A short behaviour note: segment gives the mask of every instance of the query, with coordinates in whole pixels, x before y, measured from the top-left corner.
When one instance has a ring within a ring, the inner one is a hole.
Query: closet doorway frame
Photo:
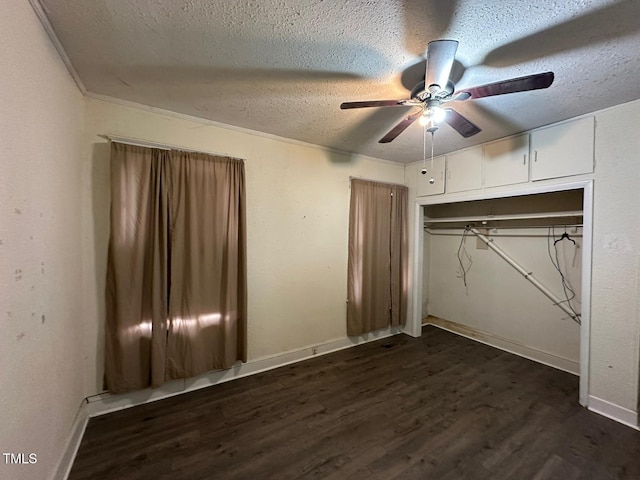
[[[579,402],[583,407],[588,407],[589,385],[590,337],[591,293],[593,230],[593,179],[568,182],[525,186],[519,185],[509,189],[502,189],[498,191],[467,192],[448,195],[446,199],[439,195],[416,198],[414,213],[414,251],[412,268],[413,272],[412,292],[412,316],[409,320],[411,324],[408,333],[415,337],[420,337],[422,329],[422,283],[424,271],[424,206],[438,205],[477,200],[483,200],[507,198],[526,195],[578,190],[583,190],[583,226],[581,296],[582,300],[581,307],[579,385]]]

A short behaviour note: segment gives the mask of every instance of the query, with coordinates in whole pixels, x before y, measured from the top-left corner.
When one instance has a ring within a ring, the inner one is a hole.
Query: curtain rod
[[[172,150],[194,153],[203,153],[216,156],[223,156],[237,160],[244,160],[222,153],[218,153],[191,149],[180,146],[168,144],[153,142],[134,138],[108,134],[99,134],[98,136],[113,142],[148,148],[153,148],[167,151]]]
[[[384,182],[367,178],[354,176],[349,176],[349,180],[358,180],[375,183],[382,185],[386,185],[398,187],[406,187],[406,185],[396,183],[388,182]]]

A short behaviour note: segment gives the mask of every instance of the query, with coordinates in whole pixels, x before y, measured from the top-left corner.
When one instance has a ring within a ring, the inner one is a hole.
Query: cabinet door
[[[417,181],[416,196],[422,196],[438,194],[443,194],[445,190],[445,156],[440,156],[433,159],[433,167],[432,167],[430,158],[426,162],[427,174],[422,174],[421,171],[424,166],[423,162],[418,163],[416,167],[415,173],[417,177]],[[434,179],[434,183],[432,184],[428,181],[432,178]]]
[[[540,180],[593,172],[594,160],[594,117],[590,117],[565,123],[536,131],[531,133],[531,153],[532,157],[531,174],[532,180]]]
[[[458,192],[479,189],[482,187],[482,147],[478,146],[460,151],[446,156],[446,167],[447,171],[446,180],[446,189],[447,193]]]
[[[484,186],[489,187],[514,184],[527,182],[529,178],[529,135],[525,134],[507,138],[487,144],[483,145],[483,164]]]

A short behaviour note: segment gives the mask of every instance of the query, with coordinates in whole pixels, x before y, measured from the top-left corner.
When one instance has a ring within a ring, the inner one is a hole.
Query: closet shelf
[[[495,215],[460,217],[449,217],[433,218],[425,217],[424,222],[425,225],[438,224],[467,222],[468,223],[475,223],[490,222],[510,220],[522,220],[545,219],[555,219],[583,217],[583,210],[577,210],[575,211],[547,212],[545,213],[518,214]]]

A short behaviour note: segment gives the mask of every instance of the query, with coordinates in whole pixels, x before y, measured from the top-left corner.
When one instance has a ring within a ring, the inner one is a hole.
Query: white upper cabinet
[[[422,174],[421,172],[424,166],[423,162],[418,163],[416,166],[415,174],[417,178],[416,195],[421,196],[440,194],[445,192],[445,156],[438,156],[433,159],[433,167],[431,159],[426,160],[426,164],[427,174]],[[433,183],[428,182],[431,178],[435,179]]]
[[[450,154],[446,155],[446,192],[449,193],[480,189],[482,186],[482,146],[474,147]]]
[[[540,180],[589,173],[593,172],[594,164],[594,116],[564,123],[532,132],[531,137],[531,180]]]
[[[526,183],[529,179],[529,134],[524,134],[503,139],[483,145],[483,164],[484,186],[491,187],[521,183]]]
[[[427,174],[422,175],[423,162],[416,163],[415,174],[417,178],[417,196],[422,196],[480,190],[487,188],[525,183],[533,181],[592,173],[594,169],[594,135],[595,121],[594,117],[587,117],[534,131],[530,133],[517,135],[434,158],[432,167],[430,159],[426,161]],[[430,178],[434,178],[434,183],[429,183]]]

